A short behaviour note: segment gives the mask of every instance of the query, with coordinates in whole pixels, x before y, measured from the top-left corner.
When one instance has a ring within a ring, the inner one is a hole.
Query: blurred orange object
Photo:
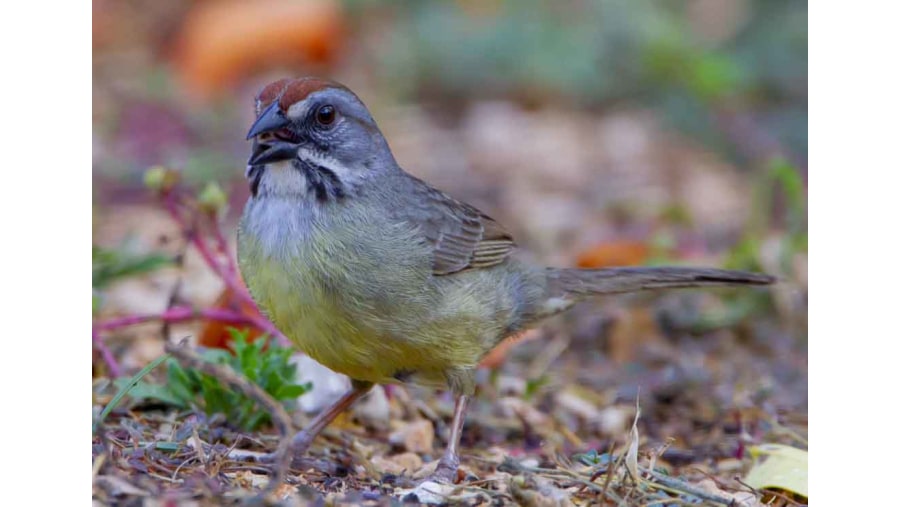
[[[650,248],[645,242],[622,240],[598,245],[581,252],[577,258],[577,266],[581,268],[600,268],[618,266],[634,266],[644,264],[650,254]]]
[[[247,342],[253,341],[263,334],[261,330],[252,326],[237,326],[217,321],[209,320],[204,323],[198,341],[199,345],[212,348],[230,349],[229,343],[232,337],[227,328],[247,329]],[[236,297],[233,291],[226,287],[211,307],[219,309],[225,309],[245,315],[259,315],[256,307]]]
[[[306,63],[327,63],[334,57],[343,39],[344,29],[344,17],[339,0],[317,0],[295,1],[271,0],[224,0],[213,2],[197,2],[186,16],[179,34],[175,58],[178,70],[187,85],[195,92],[208,96],[224,89],[242,77],[267,66]]]
[[[479,365],[481,367],[491,369],[496,368],[503,364],[510,350],[518,344],[536,339],[542,334],[537,329],[532,329],[507,338],[502,341],[485,356],[481,361]]]

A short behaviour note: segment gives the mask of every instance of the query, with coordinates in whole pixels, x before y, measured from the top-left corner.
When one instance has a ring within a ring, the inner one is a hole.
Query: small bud
[[[179,173],[171,169],[157,165],[146,170],[144,174],[144,185],[149,189],[156,192],[165,192],[171,190],[179,182],[180,178]]]
[[[228,196],[220,186],[214,182],[209,182],[199,194],[197,199],[201,209],[205,212],[215,215],[220,213],[226,207],[228,200]]]

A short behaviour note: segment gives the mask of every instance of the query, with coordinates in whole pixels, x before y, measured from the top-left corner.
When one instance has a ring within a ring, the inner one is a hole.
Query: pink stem
[[[134,315],[103,321],[95,324],[95,331],[107,331],[138,324],[149,322],[160,321],[172,323],[197,319],[217,321],[237,325],[242,324],[251,325],[280,340],[283,345],[289,343],[273,324],[266,319],[260,316],[247,315],[229,310],[213,308],[205,309],[195,309],[191,307],[180,306],[170,308],[159,314]]]
[[[237,278],[237,268],[234,259],[230,254],[227,241],[222,232],[221,227],[218,221],[213,220],[212,227],[215,239],[216,239],[218,250],[224,256],[226,263],[225,267],[230,278]]]
[[[121,369],[114,357],[99,334],[96,329],[92,329],[92,339],[94,346],[100,353],[109,370],[110,377],[121,377]]]
[[[159,314],[132,315],[99,322],[94,325],[95,331],[107,331],[138,324],[156,321],[162,321],[171,323],[180,322],[196,319],[212,320],[232,324],[246,324],[253,325],[265,330],[265,326],[259,326],[262,319],[225,309],[197,309],[185,306],[175,306]]]
[[[187,234],[189,240],[197,249],[207,264],[223,281],[230,290],[244,303],[256,308],[255,302],[249,294],[244,286],[237,281],[236,276],[236,271],[232,274],[227,272],[225,268],[216,260],[203,236],[196,231],[194,227],[187,223],[178,211],[176,203],[171,195],[166,200],[166,206],[171,216]],[[273,335],[281,337],[281,333],[276,330],[274,326],[269,325],[274,331]],[[228,256],[226,246],[226,257],[230,260],[230,256]],[[224,246],[224,236],[221,240]]]

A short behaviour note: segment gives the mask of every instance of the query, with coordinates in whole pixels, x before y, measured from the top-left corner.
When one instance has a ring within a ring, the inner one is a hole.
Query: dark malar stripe
[[[331,198],[340,199],[346,196],[343,184],[333,171],[324,167],[303,160],[299,160],[300,168],[306,178],[308,187],[315,195],[316,199],[321,202],[327,201]]]
[[[332,194],[339,199],[345,197],[345,191],[342,183],[333,171],[324,167],[316,166],[321,175],[330,183],[330,189]]]
[[[250,181],[250,190],[253,197],[257,196],[261,179],[265,170],[265,166],[261,165],[253,166],[249,168],[247,175]]]

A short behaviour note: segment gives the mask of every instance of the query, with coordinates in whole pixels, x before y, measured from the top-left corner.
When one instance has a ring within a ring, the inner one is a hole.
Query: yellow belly
[[[329,212],[299,209],[296,201],[271,199],[266,202],[248,203],[238,235],[238,255],[242,274],[258,306],[299,350],[326,366],[353,379],[381,383],[408,381],[429,384],[444,384],[475,368],[483,355],[501,339],[517,302],[516,276],[495,276],[488,270],[472,270],[445,277],[432,276],[432,247],[424,241],[418,228],[388,220],[368,208],[343,207]]]
[[[448,369],[476,366],[484,351],[465,333],[480,326],[466,324],[458,312],[448,312],[446,317],[430,313],[437,304],[431,301],[423,280],[415,280],[423,289],[410,295],[390,285],[399,283],[391,279],[392,271],[379,274],[377,266],[351,271],[358,276],[372,277],[363,283],[348,281],[348,266],[353,262],[345,257],[328,258],[311,251],[304,251],[287,261],[263,254],[259,246],[245,240],[241,246],[241,269],[248,287],[260,308],[298,349],[327,367],[355,379],[378,383],[394,383],[407,380],[425,384],[444,385]],[[382,280],[381,290],[367,296],[353,289],[375,285]]]

